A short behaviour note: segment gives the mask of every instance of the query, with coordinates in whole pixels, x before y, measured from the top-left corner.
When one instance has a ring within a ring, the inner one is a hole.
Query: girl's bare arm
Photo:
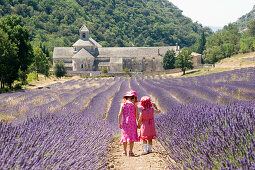
[[[153,105],[155,109],[154,109],[154,113],[160,113],[161,111],[157,107],[155,103],[153,103]],[[156,110],[155,110],[156,109]]]
[[[142,113],[141,113],[138,120],[138,128],[142,127],[141,126],[142,120]]]
[[[119,128],[122,129],[122,125],[121,122],[123,113],[123,109],[122,104],[120,110],[118,117],[119,121]]]
[[[136,113],[136,119],[138,122],[139,118],[138,107],[135,105]]]

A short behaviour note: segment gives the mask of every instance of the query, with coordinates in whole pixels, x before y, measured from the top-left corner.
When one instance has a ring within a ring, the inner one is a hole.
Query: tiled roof
[[[93,39],[91,38],[87,39],[83,40],[85,39],[80,39],[75,42],[72,46],[75,47],[93,47],[91,46],[103,47]]]
[[[53,53],[53,58],[72,58],[73,54],[73,47],[55,47]]]
[[[99,47],[97,48],[103,47],[93,39],[91,38],[89,38],[90,41],[95,44],[95,46]]]
[[[163,47],[108,47],[98,48],[99,52],[99,56],[97,57],[124,57],[122,58],[131,57],[149,57],[151,58],[165,55],[168,49],[169,50],[173,49],[174,51],[176,48],[176,46],[167,46]]]
[[[89,52],[82,48],[82,49],[73,56],[74,59],[81,59],[90,58],[94,58]]]
[[[71,46],[76,47],[88,47],[95,46],[95,45],[92,41],[88,40],[84,40],[80,39],[78,40]]]
[[[191,55],[194,56],[201,56],[203,54],[195,53],[197,52],[192,52]]]
[[[89,31],[85,24],[80,28],[80,31]]]

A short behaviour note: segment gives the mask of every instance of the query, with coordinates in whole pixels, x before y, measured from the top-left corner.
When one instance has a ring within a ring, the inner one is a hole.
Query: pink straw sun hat
[[[142,109],[147,109],[152,107],[153,106],[153,102],[152,104],[150,97],[146,96],[143,96],[140,101],[140,102],[136,105]]]
[[[137,93],[134,91],[133,90],[126,92],[126,93],[123,97],[123,98],[128,97],[130,97],[134,96],[135,98],[135,102],[137,102]]]

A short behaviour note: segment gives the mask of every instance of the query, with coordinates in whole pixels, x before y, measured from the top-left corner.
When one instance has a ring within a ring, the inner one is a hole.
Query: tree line
[[[235,54],[242,53],[246,53],[255,51],[255,20],[251,20],[247,26],[247,30],[241,32],[235,24],[230,24],[226,25],[223,29],[217,32],[210,36],[206,36],[204,32],[201,33],[197,40],[195,44],[188,48],[184,48],[183,54],[186,53],[185,56],[188,56],[187,51],[193,51],[202,54],[202,63],[213,64],[225,58],[230,57]],[[165,69],[182,68],[191,68],[191,66],[187,67],[182,64],[177,66],[175,63],[176,58],[180,63],[180,57],[175,58],[174,51],[168,51],[163,59],[163,66]],[[184,63],[189,63],[188,60],[184,60]]]
[[[27,75],[30,72],[34,72],[44,74],[45,76],[49,76],[49,71],[51,64],[49,57],[43,52],[42,48],[38,47],[33,47],[31,43],[28,29],[25,27],[20,16],[10,15],[0,19],[0,78],[1,90],[7,86],[11,89],[15,80],[17,80],[24,84],[26,83]]]
[[[211,35],[212,31],[207,27],[202,27],[201,24],[194,22],[189,18],[184,16],[180,10],[167,0],[130,0],[126,1],[120,0],[67,0],[22,0],[16,1],[2,0],[0,3],[0,16],[4,16],[10,14],[16,14],[22,17],[25,25],[31,34],[32,45],[44,47],[51,56],[54,46],[70,46],[79,38],[78,31],[84,22],[91,31],[91,37],[105,47],[113,46],[158,46],[175,45],[177,42],[181,47],[192,46],[203,31],[206,36]]]
[[[247,26],[247,29],[243,31],[240,31],[237,26],[238,25],[233,24],[229,24],[227,25],[221,30],[206,38],[204,37],[206,36],[201,35],[199,41],[193,46],[190,48],[197,52],[201,54],[203,54],[203,61],[206,63],[210,64],[214,64],[219,61],[225,58],[230,57],[235,54],[242,53],[246,53],[251,52],[255,50],[255,20],[251,20]]]

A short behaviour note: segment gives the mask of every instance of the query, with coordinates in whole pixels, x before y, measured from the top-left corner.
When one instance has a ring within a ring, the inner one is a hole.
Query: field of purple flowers
[[[9,122],[0,122],[0,169],[102,169],[107,168],[106,163],[108,158],[109,146],[113,139],[114,135],[119,133],[117,118],[122,98],[125,92],[132,89],[138,92],[138,98],[147,94],[157,102],[163,114],[156,116],[156,122],[158,139],[164,148],[168,158],[176,162],[172,165],[169,160],[169,167],[179,169],[255,169],[255,68],[248,68],[196,77],[184,78],[142,77],[98,79],[87,79],[73,80],[62,83],[56,83],[40,89],[26,90],[22,92],[0,94],[0,114],[15,117]]]

